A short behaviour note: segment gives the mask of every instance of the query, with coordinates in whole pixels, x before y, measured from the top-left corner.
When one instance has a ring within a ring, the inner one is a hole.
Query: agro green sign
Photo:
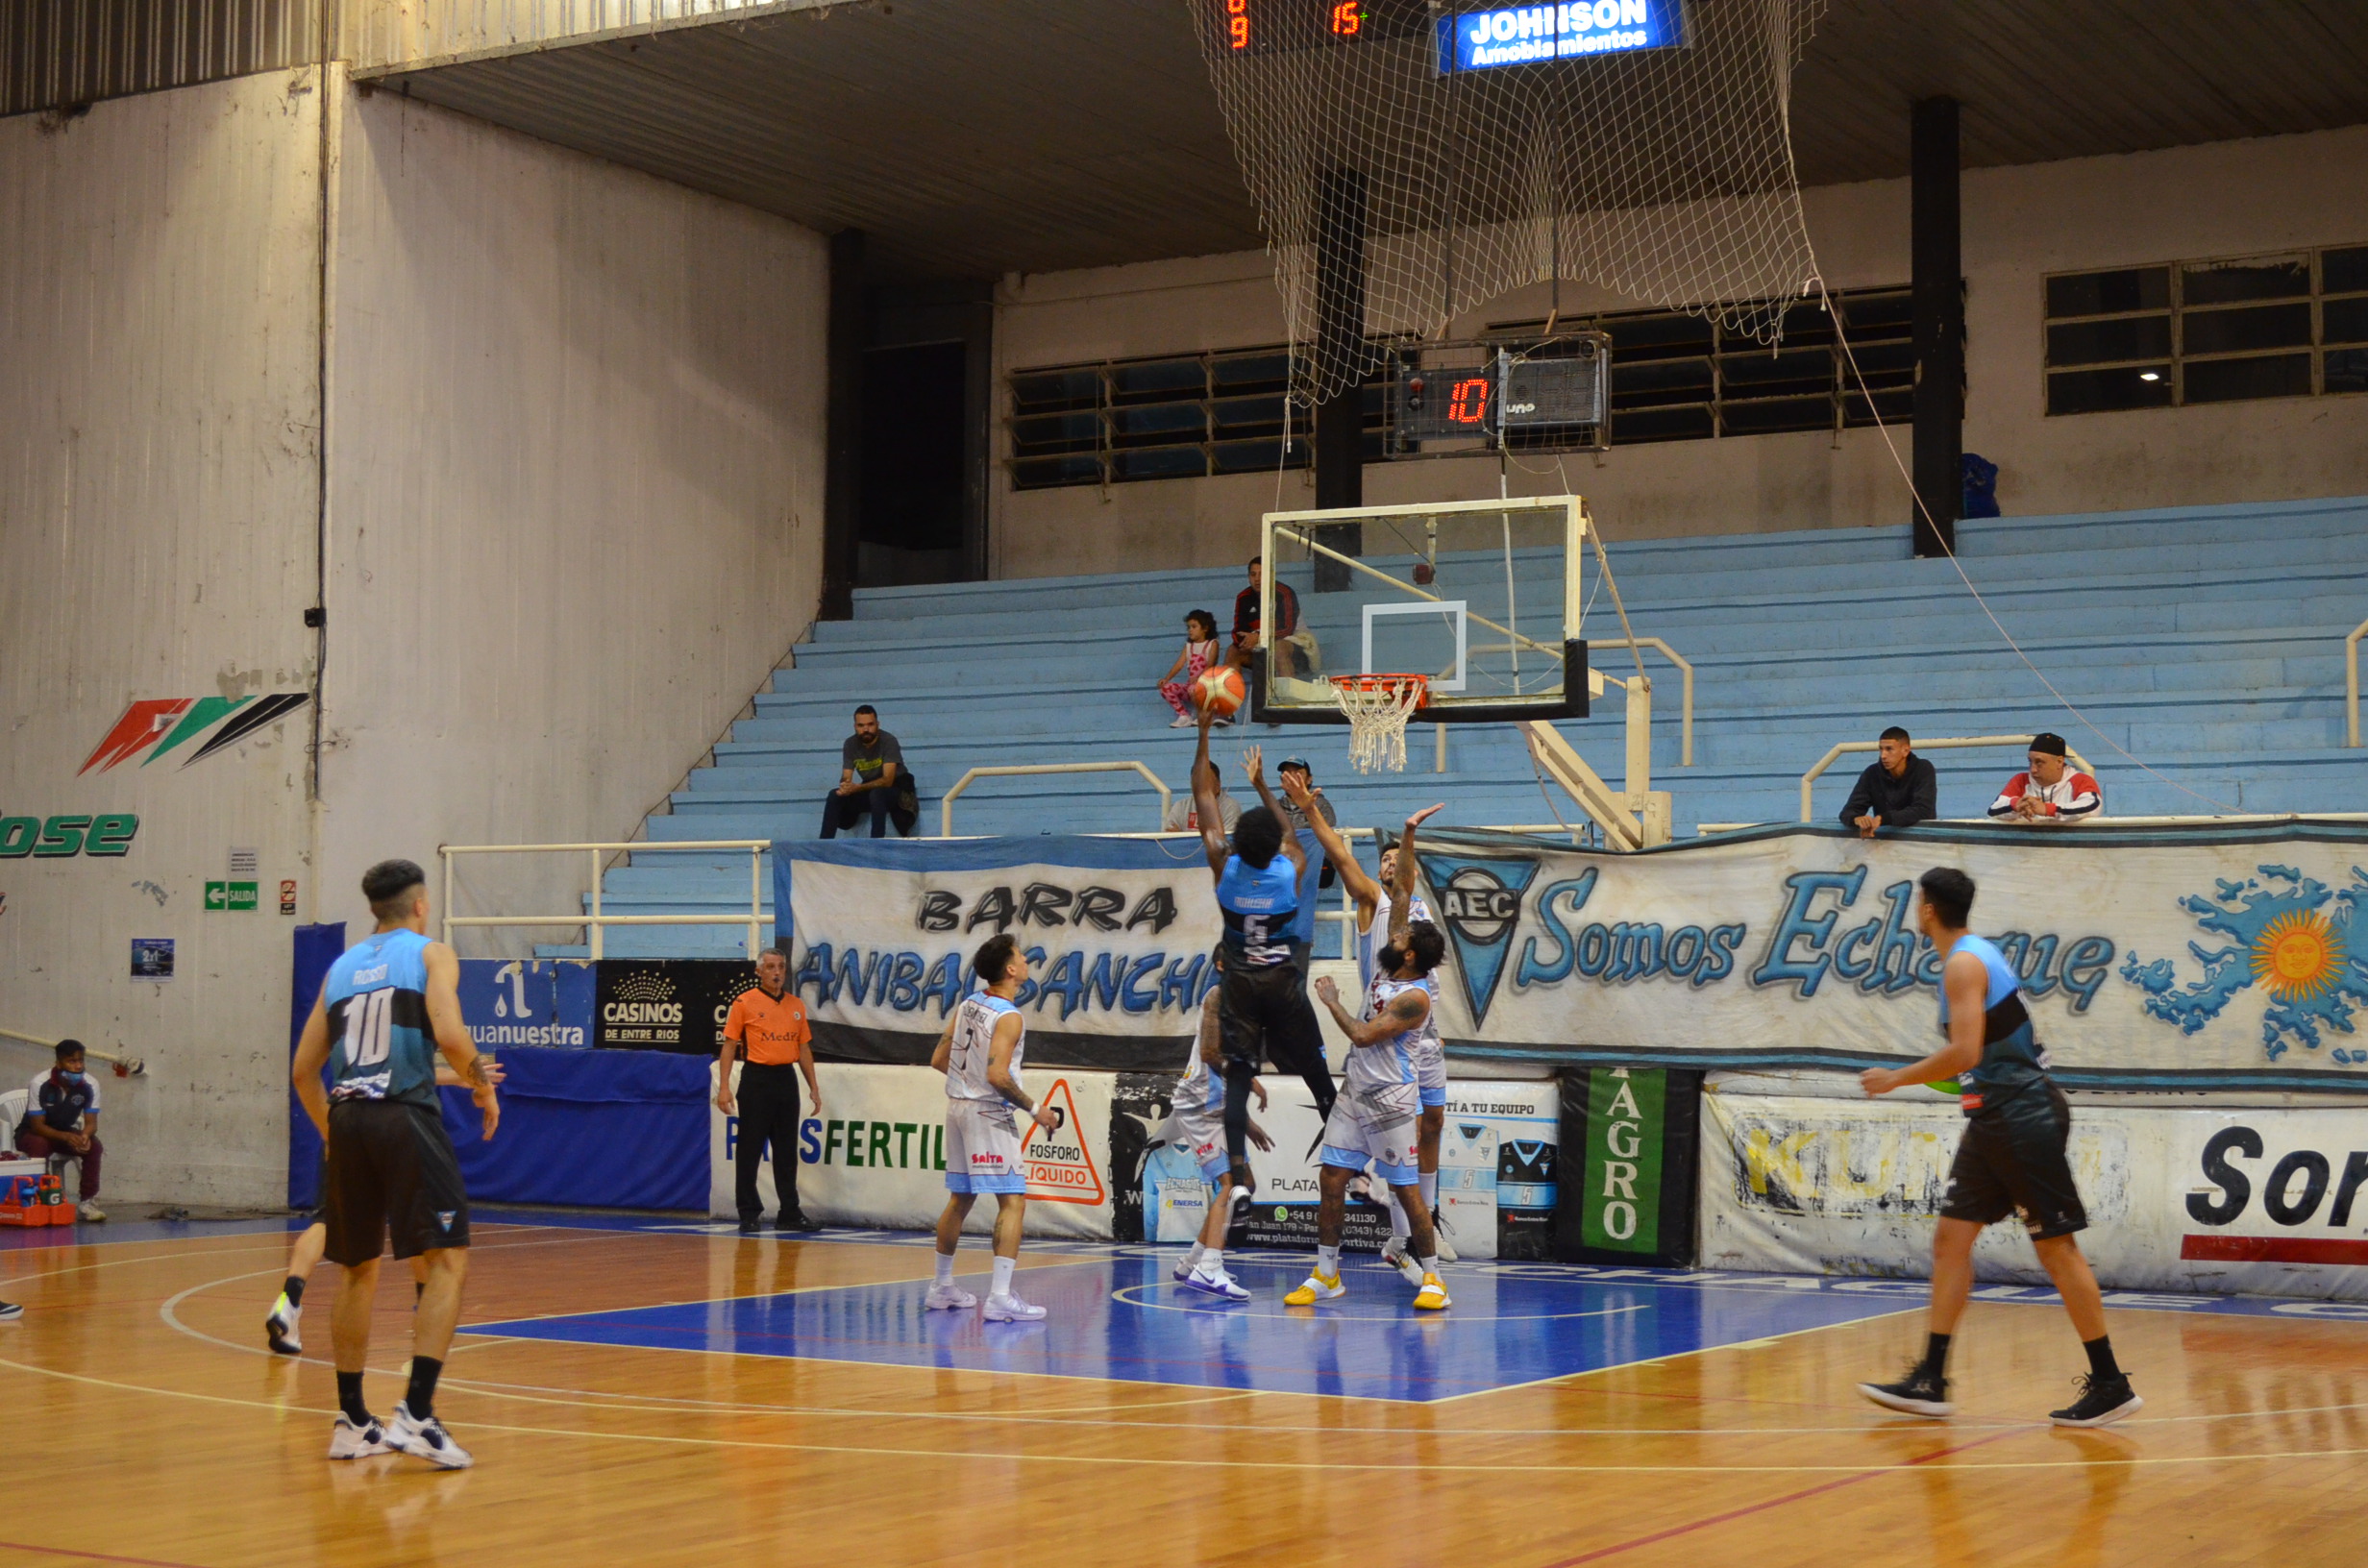
[[[1581,1203],[1583,1246],[1617,1252],[1655,1253],[1660,1243],[1660,1207],[1666,1084],[1665,1069],[1590,1068]]]
[[[63,858],[79,854],[99,857],[125,855],[138,828],[138,817],[129,813],[63,814],[41,819],[30,816],[0,816],[0,858]]]

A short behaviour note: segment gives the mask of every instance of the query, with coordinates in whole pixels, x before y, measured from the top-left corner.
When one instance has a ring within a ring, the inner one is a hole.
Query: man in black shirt
[[[1932,763],[1913,754],[1908,730],[1894,725],[1881,733],[1878,761],[1864,769],[1840,814],[1841,822],[1858,829],[1862,839],[1872,839],[1881,827],[1909,827],[1936,819],[1936,774]]]
[[[820,837],[830,840],[840,829],[852,829],[866,810],[870,812],[873,838],[883,838],[891,813],[896,816],[900,836],[908,836],[917,819],[918,799],[906,776],[898,739],[880,728],[875,708],[867,703],[854,710],[854,733],[844,742],[842,779],[826,799]]]
[[[1272,649],[1271,674],[1289,674],[1293,672],[1291,637],[1297,631],[1298,608],[1295,594],[1288,583],[1278,581],[1275,587],[1276,626],[1270,640],[1265,639],[1261,622],[1262,557],[1254,557],[1247,563],[1248,585],[1237,595],[1230,644],[1223,662],[1246,671],[1256,650],[1262,646]]]

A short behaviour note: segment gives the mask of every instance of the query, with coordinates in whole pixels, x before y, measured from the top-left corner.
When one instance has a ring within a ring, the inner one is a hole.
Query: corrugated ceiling
[[[882,270],[906,277],[985,277],[1249,249],[1262,243],[1181,0],[865,0],[819,11],[681,26],[644,37],[527,48],[491,58],[379,76],[380,85],[828,231],[861,227]],[[1991,167],[2368,123],[2368,0],[1834,0],[1794,80],[1794,141],[1806,185],[1904,176],[1909,103],[1937,93],[1961,100],[1965,165]]]

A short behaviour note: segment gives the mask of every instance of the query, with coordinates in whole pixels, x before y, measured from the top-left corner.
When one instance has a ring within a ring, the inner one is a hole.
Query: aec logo
[[[1417,850],[1418,861],[1435,895],[1435,905],[1444,924],[1468,1005],[1475,1024],[1484,1021],[1518,923],[1522,898],[1539,867],[1535,859],[1466,857]]]

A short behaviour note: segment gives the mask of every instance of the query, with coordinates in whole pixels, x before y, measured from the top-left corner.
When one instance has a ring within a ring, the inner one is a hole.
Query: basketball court
[[[927,1244],[907,1233],[745,1241],[722,1226],[494,1211],[480,1216],[468,1308],[438,1404],[480,1463],[449,1474],[398,1456],[330,1467],[318,1456],[335,1403],[321,1345],[294,1363],[265,1353],[258,1326],[284,1262],[284,1224],[124,1224],[98,1244],[13,1245],[0,1255],[0,1291],[33,1310],[0,1334],[20,1432],[37,1430],[76,1519],[69,1550],[22,1490],[0,1527],[0,1562],[199,1565],[582,1559],[690,1564],[800,1556],[919,1561],[1431,1562],[1681,1564],[1730,1555],[1777,1565],[1830,1563],[1841,1537],[1869,1561],[2221,1564],[2240,1538],[2291,1564],[2348,1563],[2368,1463],[2368,1354],[2356,1305],[2203,1297],[2109,1297],[2124,1357],[2146,1369],[2147,1409],[2109,1431],[2060,1432],[2040,1419],[2078,1359],[2046,1290],[2004,1286],[1980,1290],[1960,1342],[1961,1415],[1945,1425],[1885,1417],[1850,1390],[1906,1355],[1918,1327],[1922,1283],[1515,1263],[1449,1265],[1452,1312],[1417,1322],[1385,1269],[1351,1262],[1347,1301],[1317,1310],[1276,1306],[1305,1254],[1248,1255],[1236,1266],[1259,1299],[1234,1309],[1185,1296],[1167,1279],[1176,1249],[1032,1242],[1021,1264],[1047,1322],[1007,1326],[919,1310]],[[372,1395],[393,1398],[409,1295],[384,1273]]]

